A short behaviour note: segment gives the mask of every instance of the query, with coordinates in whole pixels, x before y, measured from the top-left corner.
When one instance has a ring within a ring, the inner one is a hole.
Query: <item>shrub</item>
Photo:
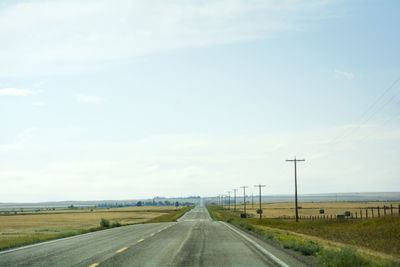
[[[298,251],[299,251],[304,255],[314,255],[321,250],[321,246],[318,244],[314,242],[310,241],[305,241],[307,242],[299,242],[298,245]]]
[[[112,225],[112,227],[119,227],[122,225],[118,222],[114,222]]]
[[[247,230],[252,231],[254,230],[254,226],[251,224],[247,222],[240,222],[240,223],[239,225]]]
[[[102,218],[100,222],[100,227],[106,228],[110,227],[110,222],[107,220],[103,218]]]
[[[330,267],[334,267],[338,266],[343,267],[355,267],[359,266],[362,267],[371,266],[371,264],[368,260],[364,259],[359,255],[358,255],[354,249],[346,247],[338,251],[336,250],[324,250],[319,253],[317,258],[319,263],[323,266]]]
[[[300,239],[287,235],[283,235],[278,238],[284,248],[291,249],[301,252],[304,255],[316,255],[322,249],[320,245],[312,241],[307,241]]]

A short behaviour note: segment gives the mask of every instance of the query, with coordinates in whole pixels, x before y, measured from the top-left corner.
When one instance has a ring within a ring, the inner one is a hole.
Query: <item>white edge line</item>
[[[224,222],[220,222],[222,223],[233,231],[238,234],[249,242],[253,245],[259,250],[266,255],[271,259],[281,266],[284,267],[289,267],[289,265],[288,265],[268,251],[262,247],[257,243],[246,236],[242,233],[237,230],[228,224]]]
[[[20,247],[3,251],[0,252],[0,255],[15,251],[16,251],[29,248],[53,243],[76,238],[90,235],[100,232],[108,231],[116,228],[112,228],[110,229],[106,229],[98,231],[91,232],[87,233],[74,235],[69,237],[60,238],[52,240],[41,242],[33,244]]]
[[[82,234],[78,234],[73,236],[51,240],[33,244],[20,247],[3,251],[0,252],[0,255],[5,254],[12,252],[30,248],[47,244],[49,244],[62,241],[76,238],[81,237],[87,236],[101,232],[109,231],[112,230],[119,229],[122,227],[118,227],[118,228],[105,229],[103,230],[86,233]],[[128,226],[136,226],[134,225],[125,225]],[[140,224],[135,224],[138,225]],[[124,227],[126,226],[121,226]]]

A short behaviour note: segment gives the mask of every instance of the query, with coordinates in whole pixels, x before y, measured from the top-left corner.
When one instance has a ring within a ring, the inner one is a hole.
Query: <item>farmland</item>
[[[180,210],[176,211],[174,207],[127,207],[125,208],[95,209],[77,209],[73,210],[69,209],[58,210],[30,211],[7,213],[3,212],[0,216],[0,249],[56,238],[82,233],[99,229],[99,223],[102,218],[106,219],[111,223],[117,223],[124,225],[147,222],[152,220],[155,221],[161,217],[165,221],[178,215]]]
[[[376,217],[368,219],[338,220],[323,219],[315,220],[301,220],[297,223],[292,219],[279,219],[284,215],[293,217],[294,213],[294,209],[289,207],[290,203],[281,203],[277,204],[269,204],[263,205],[264,213],[275,218],[266,217],[260,220],[255,216],[255,211],[251,209],[247,209],[248,213],[252,214],[251,218],[244,219],[240,218],[243,206],[238,207],[237,211],[227,209],[216,206],[209,206],[210,212],[215,219],[227,221],[249,230],[257,232],[267,237],[282,242],[284,246],[287,246],[288,241],[300,244],[299,247],[307,247],[316,243],[324,247],[337,249],[342,248],[347,246],[355,249],[371,261],[394,262],[400,265],[400,216],[396,213],[391,217],[389,212],[387,216]],[[327,210],[329,214],[342,213],[346,210],[356,210],[373,206],[377,207],[377,203],[304,203],[300,204],[304,207],[301,211],[300,216],[314,216],[319,215],[319,209],[323,208]],[[381,202],[379,206],[383,206]]]
[[[309,217],[310,216],[322,216],[319,209],[323,209],[325,217],[335,216],[338,214],[342,214],[346,211],[350,211],[353,216],[360,217],[360,209],[362,209],[363,215],[365,218],[365,209],[368,208],[369,217],[378,217],[378,211],[377,207],[380,207],[380,215],[383,216],[384,214],[383,206],[390,207],[392,204],[394,214],[398,215],[398,207],[400,202],[305,202],[303,203],[299,203],[299,216]],[[262,204],[263,217],[270,218],[293,217],[295,214],[295,210],[294,203],[280,203]],[[255,198],[254,205],[247,203],[247,213],[254,216],[258,216],[256,212],[259,206]],[[237,209],[243,211],[243,205],[237,205]],[[390,214],[390,209],[387,209],[385,213]],[[373,215],[371,208],[375,209]],[[231,209],[233,209],[233,205],[231,203]]]

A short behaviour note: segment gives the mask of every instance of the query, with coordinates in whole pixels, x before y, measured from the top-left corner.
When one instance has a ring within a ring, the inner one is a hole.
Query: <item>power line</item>
[[[237,189],[233,189],[234,193],[234,211],[236,211],[236,192],[239,190]]]
[[[243,194],[244,200],[244,214],[247,219],[246,212],[246,198],[245,189],[249,187],[247,186],[242,186],[240,187],[244,189],[243,190],[244,196]]]
[[[400,81],[400,76],[387,88],[358,118],[354,123],[355,127],[348,128],[338,135],[327,142],[327,144],[337,144],[339,143],[353,134],[365,124],[373,118],[376,114],[382,110],[396,98],[398,94],[394,95],[385,102],[376,108],[375,108],[382,99],[394,88],[395,88]],[[325,149],[319,148],[310,154],[315,154],[319,153]],[[369,112],[372,111],[372,113]]]
[[[228,208],[230,211],[230,195],[231,191],[227,191],[228,195]]]
[[[304,159],[300,160],[296,159],[296,157],[292,160],[286,160],[286,162],[294,162],[294,166],[295,182],[295,208],[296,222],[298,222],[298,205],[297,188],[297,162],[302,162],[306,161]]]
[[[262,220],[262,214],[261,199],[261,188],[266,186],[267,185],[263,185],[259,184],[260,185],[254,185],[254,187],[259,187],[259,208],[258,212],[260,217],[260,220]]]

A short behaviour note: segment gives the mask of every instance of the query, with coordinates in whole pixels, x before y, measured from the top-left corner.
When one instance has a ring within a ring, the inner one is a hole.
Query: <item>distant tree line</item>
[[[187,206],[194,205],[194,203],[190,202],[181,202],[165,200],[166,201],[146,201],[130,202],[118,203],[119,202],[112,203],[101,203],[97,205],[100,208],[110,208],[123,207],[142,206],[177,206],[176,202],[177,204],[178,202],[178,206]]]

